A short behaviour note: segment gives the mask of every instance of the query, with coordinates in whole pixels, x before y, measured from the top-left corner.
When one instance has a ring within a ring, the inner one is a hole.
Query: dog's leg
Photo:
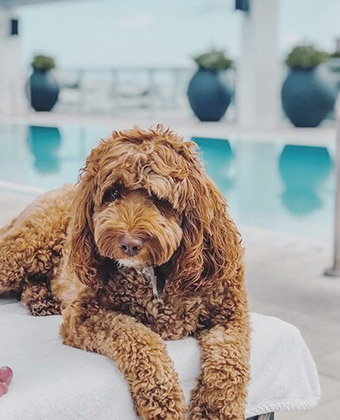
[[[61,244],[53,238],[48,238],[45,231],[39,231],[39,227],[30,228],[26,226],[22,227],[16,227],[11,229],[5,234],[0,237],[0,294],[11,291],[19,293],[22,291],[24,284],[29,283],[30,279],[38,278],[52,278],[60,259]]]
[[[129,316],[99,309],[93,310],[86,303],[86,309],[82,310],[72,305],[63,312],[64,321],[61,327],[61,335],[65,344],[86,350],[100,353],[114,360],[128,382],[137,414],[144,420],[184,420],[186,409],[183,393],[180,386],[177,374],[174,369],[172,362],[168,355],[163,340],[155,333]]]
[[[61,252],[66,236],[66,231],[69,219],[69,208],[73,190],[71,186],[66,186],[61,189],[45,193],[24,209],[22,213],[8,225],[0,230],[0,294],[11,291],[20,293],[24,285],[32,282],[36,284],[53,278],[61,260]]]
[[[201,356],[201,372],[196,387],[192,393],[190,407],[190,420],[245,420],[247,387],[250,377],[249,371],[250,345],[250,334],[248,305],[243,278],[243,270],[241,266],[236,277],[228,283],[226,281],[226,287],[220,294],[210,298],[211,320],[214,326],[210,329],[202,332],[199,337],[202,351]]]
[[[60,303],[57,298],[53,295],[51,291],[46,284],[42,283],[43,284],[30,284],[25,287],[23,292],[21,296],[21,300],[25,305],[33,316],[43,316],[60,314]]]
[[[191,396],[190,413],[190,420],[213,420],[217,419],[222,420],[245,420],[246,389],[249,378],[248,369],[248,338],[240,325],[228,325],[228,327],[218,325],[200,335],[200,342],[202,349],[202,354],[201,358],[202,362],[201,373],[196,387]]]

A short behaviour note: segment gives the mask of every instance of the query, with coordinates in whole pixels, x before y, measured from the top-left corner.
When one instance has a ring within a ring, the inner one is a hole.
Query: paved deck
[[[252,311],[279,317],[294,324],[299,328],[315,359],[320,376],[322,393],[321,401],[318,407],[311,411],[302,412],[278,413],[276,419],[281,420],[338,420],[340,413],[340,280],[321,276],[324,269],[331,261],[330,251],[325,245],[307,242],[292,237],[247,227],[240,227],[246,248],[246,273],[251,306]],[[15,193],[0,189],[0,227],[32,200],[32,195]]]
[[[246,247],[246,273],[251,306],[253,311],[268,315],[276,316],[297,326],[300,330],[315,360],[320,376],[322,396],[319,406],[310,412],[281,413],[276,416],[278,420],[290,420],[294,419],[305,420],[335,420],[339,418],[340,412],[340,298],[340,279],[325,277],[321,274],[331,261],[331,252],[323,245],[311,244],[295,238],[283,238],[280,234],[266,233],[244,227],[243,231]]]

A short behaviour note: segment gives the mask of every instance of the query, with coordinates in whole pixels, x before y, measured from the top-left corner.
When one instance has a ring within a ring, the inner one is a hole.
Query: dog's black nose
[[[119,241],[118,245],[122,252],[127,255],[129,256],[133,256],[137,255],[142,248],[143,247],[143,243],[142,239],[135,237],[129,235],[129,234],[125,234]]]

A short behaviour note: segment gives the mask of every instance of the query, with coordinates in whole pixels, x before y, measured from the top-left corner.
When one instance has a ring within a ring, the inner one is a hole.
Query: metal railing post
[[[118,70],[116,69],[112,69],[111,72],[111,89],[112,107],[112,111],[114,111],[117,109],[118,105],[117,103],[118,99]]]
[[[325,270],[325,275],[330,276],[336,277],[340,277],[340,93],[337,98],[336,107],[336,171],[335,194],[336,194],[335,201],[334,233],[334,247],[333,266]]]
[[[81,113],[82,113],[84,109],[85,96],[84,83],[83,85],[84,77],[84,72],[86,72],[82,69],[78,69],[78,81],[77,79],[78,85],[79,94],[78,97],[78,112]]]

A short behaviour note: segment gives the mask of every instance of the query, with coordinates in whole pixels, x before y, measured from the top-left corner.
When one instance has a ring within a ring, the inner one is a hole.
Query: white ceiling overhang
[[[65,0],[0,0],[0,9],[1,7],[5,8],[9,8],[21,6],[37,4],[45,4],[54,2],[54,3],[63,1],[67,1]],[[76,0],[71,0],[74,1]]]

